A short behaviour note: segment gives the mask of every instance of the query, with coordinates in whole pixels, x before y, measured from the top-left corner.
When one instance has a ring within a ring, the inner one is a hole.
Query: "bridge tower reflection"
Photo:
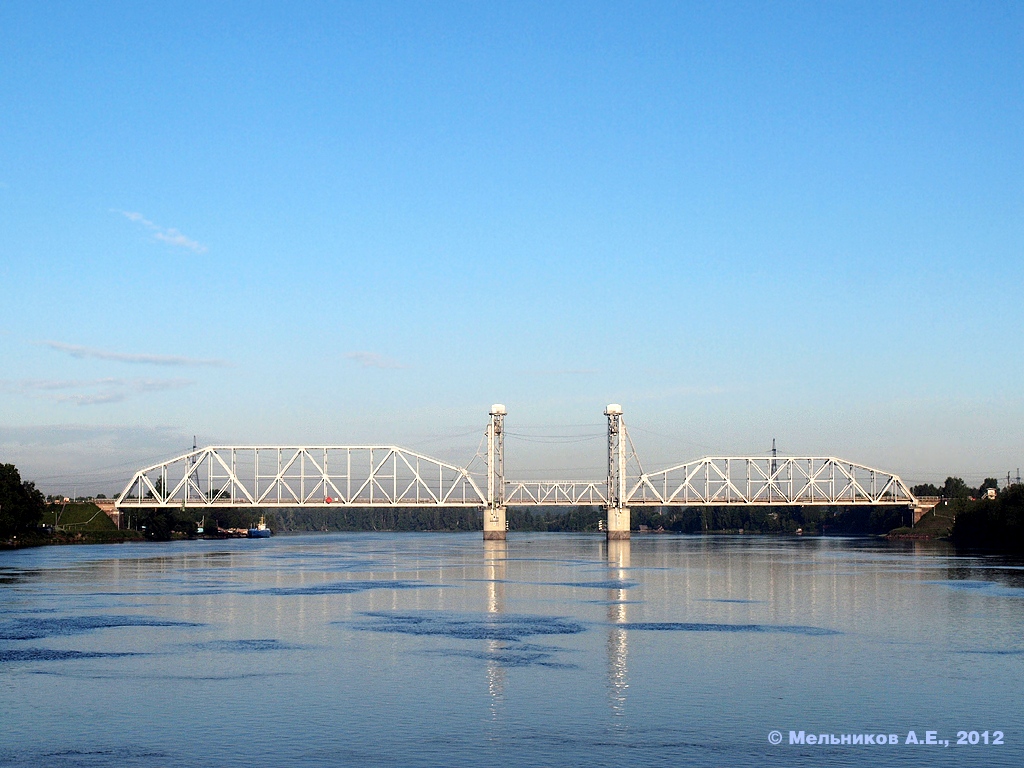
[[[507,562],[507,542],[503,539],[484,541],[484,560],[487,585],[486,589],[487,611],[489,617],[498,617],[505,613],[505,585]],[[486,677],[490,702],[490,714],[492,721],[499,721],[500,709],[504,699],[506,672],[499,660],[503,651],[501,642],[495,639],[488,639],[486,643],[487,657]]]
[[[609,588],[607,595],[607,616],[610,626],[606,643],[608,674],[608,694],[613,716],[617,718],[624,718],[629,683],[627,666],[628,652],[628,630],[622,626],[628,622],[627,590],[623,588]],[[621,582],[626,580],[627,572],[630,567],[630,539],[608,539],[607,544],[608,582]]]

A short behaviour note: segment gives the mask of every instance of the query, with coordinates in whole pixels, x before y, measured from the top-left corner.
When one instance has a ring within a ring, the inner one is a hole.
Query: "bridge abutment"
[[[912,519],[912,524],[916,525],[924,515],[936,508],[941,501],[940,497],[925,497],[924,496],[916,498],[916,504],[912,505],[913,512]]]

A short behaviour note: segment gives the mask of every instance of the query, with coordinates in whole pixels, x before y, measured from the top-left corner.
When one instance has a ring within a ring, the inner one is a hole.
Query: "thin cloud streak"
[[[69,403],[77,405],[99,405],[123,402],[131,398],[145,394],[180,389],[191,386],[196,382],[186,379],[116,378],[102,378],[90,380],[0,380],[0,390],[14,391],[30,397],[61,403]]]
[[[522,372],[527,375],[540,376],[569,376],[582,375],[586,376],[593,375],[597,375],[602,372],[598,369],[589,369],[581,368],[579,369],[561,369],[539,370],[526,370]]]
[[[185,248],[199,254],[205,253],[208,249],[206,246],[186,236],[175,228],[165,228],[145,218],[141,213],[112,209],[113,213],[120,213],[131,221],[140,225],[152,232],[155,239],[173,246]]]
[[[192,445],[192,434],[172,426],[125,426],[105,424],[65,424],[37,424],[21,426],[0,425],[0,455],[18,465],[24,479],[34,480],[44,492],[115,494],[122,489],[137,469],[179,454]],[[100,418],[103,413],[114,415],[111,410],[95,409],[90,412]]]
[[[53,341],[45,340],[36,343],[81,359],[95,359],[136,364],[147,364],[167,366],[204,367],[223,367],[227,365],[226,361],[214,359],[199,359],[176,356],[146,354],[122,353]]]
[[[372,368],[390,370],[406,369],[408,366],[378,353],[365,351],[353,351],[345,354],[345,358],[351,360],[359,365],[363,368]]]
[[[0,446],[10,447],[36,446],[47,450],[74,445],[83,445],[90,449],[100,444],[111,447],[125,446],[134,449],[154,443],[171,446],[171,450],[185,446],[186,441],[191,445],[191,433],[186,436],[179,428],[167,426],[129,426],[102,424],[38,424],[23,426],[12,426],[0,425]],[[137,459],[133,457],[132,462],[136,463]]]

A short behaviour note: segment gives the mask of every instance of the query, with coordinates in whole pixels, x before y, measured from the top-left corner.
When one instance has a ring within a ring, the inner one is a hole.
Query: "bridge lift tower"
[[[607,434],[607,472],[605,493],[601,493],[593,484],[578,484],[590,490],[585,496],[574,489],[566,492],[568,498],[580,497],[577,501],[584,503],[600,500],[605,505],[607,513],[606,531],[608,540],[624,540],[630,538],[630,509],[625,505],[628,497],[627,466],[629,439],[623,420],[623,410],[620,404],[609,404],[604,412],[608,419]],[[496,404],[491,407],[487,434],[487,493],[484,514],[484,540],[506,540],[507,527],[507,500],[504,473],[504,421],[507,411],[504,405]],[[521,491],[525,484],[513,484],[515,498],[521,498]],[[576,486],[576,483],[541,483],[537,486]],[[535,499],[545,494],[538,488]]]
[[[623,410],[620,404],[609,404],[604,412],[608,419],[607,434],[608,457],[607,504],[607,521],[606,528],[608,541],[630,539],[630,509],[624,505],[627,499],[626,474],[627,450],[628,439],[622,418]]]
[[[506,407],[501,404],[493,404],[490,410],[490,419],[487,430],[487,496],[484,514],[484,540],[505,540],[507,528],[505,496],[504,463],[504,418],[507,412]]]

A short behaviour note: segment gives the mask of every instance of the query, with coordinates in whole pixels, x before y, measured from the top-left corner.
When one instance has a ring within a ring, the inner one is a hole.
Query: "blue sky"
[[[1020,285],[1024,268],[1024,7],[1017,3],[545,3],[61,4],[17,2],[0,5],[0,456],[48,490],[115,492],[137,467],[200,443],[397,443],[468,463],[493,401],[509,406],[509,472],[527,478],[601,477],[603,405],[619,401],[647,466],[656,467],[708,454],[763,453],[776,437],[783,453],[837,455],[895,471],[913,483],[960,474],[973,483],[1024,464]]]

